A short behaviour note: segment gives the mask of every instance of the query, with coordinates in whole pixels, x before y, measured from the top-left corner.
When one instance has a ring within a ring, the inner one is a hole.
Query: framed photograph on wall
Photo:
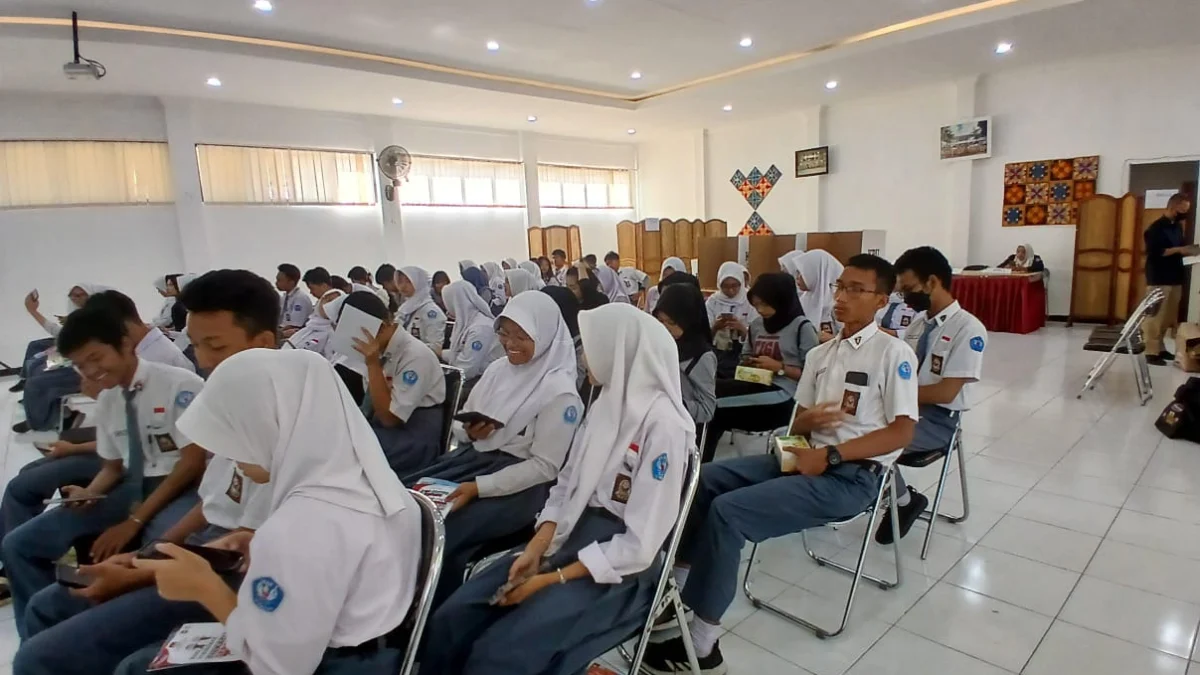
[[[979,117],[942,126],[940,130],[939,146],[940,160],[951,161],[965,159],[969,160],[990,157],[992,153],[991,143],[992,121],[991,117]]]
[[[829,174],[829,145],[796,151],[795,156],[795,175],[798,178]]]

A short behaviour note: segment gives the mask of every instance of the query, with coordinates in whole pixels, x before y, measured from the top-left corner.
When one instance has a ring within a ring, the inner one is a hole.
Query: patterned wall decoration
[[[1079,202],[1095,195],[1099,164],[1099,156],[1081,157],[1005,164],[1002,224],[1006,227],[1048,225],[1075,225],[1078,221]]]
[[[774,235],[773,231],[757,211],[759,207],[782,177],[782,173],[774,164],[765,172],[761,172],[756,166],[746,175],[740,170],[735,171],[730,180],[733,187],[738,190],[750,205],[753,212],[738,235]]]

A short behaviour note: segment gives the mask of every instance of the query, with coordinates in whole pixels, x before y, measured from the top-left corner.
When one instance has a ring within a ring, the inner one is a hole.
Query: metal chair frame
[[[961,436],[962,430],[960,418],[942,459],[942,471],[931,508],[922,513],[918,518],[929,523],[921,550],[921,559],[926,561],[936,523],[940,519],[956,524],[966,521],[970,512],[969,507],[968,488],[965,470],[966,461],[961,445]],[[940,513],[942,500],[949,473],[950,459],[951,454],[957,455],[963,507],[961,516],[956,517]]]
[[[1145,297],[1126,321],[1115,343],[1092,367],[1084,384],[1075,398],[1081,399],[1086,392],[1093,389],[1119,355],[1119,349],[1125,348],[1133,364],[1138,395],[1143,407],[1153,396],[1153,390],[1149,367],[1143,350],[1139,353],[1135,353],[1133,339],[1139,332],[1144,321],[1155,305],[1160,305],[1165,294],[1159,288],[1150,288]]]
[[[431,535],[428,541],[422,541],[422,561],[426,563],[421,587],[408,616],[400,626],[405,629],[409,625],[406,645],[399,675],[411,675],[414,671],[422,639],[423,632],[432,609],[434,595],[440,576],[445,545],[445,526],[442,514],[429,498],[415,491],[409,490],[421,510],[423,535]]]
[[[451,375],[457,375],[456,382],[452,392],[447,388],[445,401],[442,406],[450,405],[449,414],[443,414],[443,422],[445,427],[443,431],[443,453],[450,453],[453,436],[453,416],[459,411],[461,394],[465,383],[463,369],[441,363],[442,375],[448,379]]]

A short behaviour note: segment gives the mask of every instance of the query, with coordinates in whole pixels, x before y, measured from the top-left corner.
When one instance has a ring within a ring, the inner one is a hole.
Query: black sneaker
[[[23,379],[19,379],[13,386],[9,388],[9,392],[17,393],[23,391],[25,387],[26,381]]]
[[[1159,357],[1166,361],[1171,362],[1169,361],[1174,361],[1175,357],[1174,354],[1164,349],[1164,350],[1159,353]]]
[[[1158,366],[1165,366],[1168,362],[1160,355],[1148,355],[1145,357],[1148,364]]]
[[[23,421],[16,424],[12,427],[13,432],[20,434],[28,433],[32,429],[27,421]]]
[[[897,507],[900,520],[899,529],[901,538],[905,537],[930,502],[927,497],[908,486],[910,499],[908,504]],[[885,545],[893,543],[893,535],[891,523],[891,514],[890,509],[885,513],[875,534],[875,542]]]
[[[655,675],[672,675],[678,673],[692,673],[685,647],[681,637],[664,642],[649,645],[644,658],[643,669]],[[711,653],[706,657],[698,657],[699,675],[725,675],[727,669],[720,651],[719,642],[714,645]]]

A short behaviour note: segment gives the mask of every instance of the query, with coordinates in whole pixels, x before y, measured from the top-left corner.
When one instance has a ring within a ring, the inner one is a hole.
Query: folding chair
[[[963,522],[969,517],[968,487],[965,472],[965,459],[961,445],[961,415],[959,421],[946,448],[942,449],[916,452],[905,452],[896,461],[896,465],[918,468],[928,466],[939,459],[943,462],[942,471],[931,508],[918,517],[929,523],[922,548],[921,559],[926,560],[936,523],[939,518],[955,524]],[[940,513],[940,507],[948,477],[951,455],[957,455],[958,461],[963,507],[961,516],[955,517]]]
[[[451,447],[454,416],[460,407],[460,400],[464,379],[464,372],[459,368],[443,364],[441,368],[445,378],[445,399],[443,405],[443,453],[449,452]]]
[[[853,576],[840,626],[832,631],[823,628],[753,595],[751,577],[758,545],[754,543],[744,579],[743,590],[745,595],[756,608],[765,609],[795,624],[811,631],[820,639],[832,638],[841,634],[846,628],[860,580],[864,578],[875,583],[884,591],[900,585],[902,581],[902,571],[899,546],[893,544],[896,569],[896,581],[892,582],[866,574],[864,570],[868,550],[873,540],[879,512],[884,502],[884,498],[888,496],[894,542],[900,542],[899,523],[896,501],[892,496],[897,492],[896,476],[894,465],[890,464],[885,467],[876,499],[873,504],[861,513],[841,521],[826,523],[827,527],[842,527],[864,516],[869,519],[855,568],[851,568],[816,554],[808,544],[805,532],[801,531],[801,539],[807,554],[820,566],[828,566]]]
[[[1135,381],[1141,405],[1145,405],[1153,396],[1152,383],[1148,364],[1145,357],[1145,346],[1141,338],[1141,327],[1146,317],[1160,309],[1164,293],[1160,288],[1150,288],[1145,297],[1126,321],[1115,341],[1104,340],[1104,331],[1100,329],[1094,331],[1088,342],[1083,346],[1085,351],[1104,352],[1103,356],[1092,367],[1084,384],[1076,398],[1080,399],[1088,390],[1092,390],[1115,360],[1118,354],[1129,354],[1135,373]]]
[[[704,445],[708,430],[707,422],[703,428],[696,447],[691,450],[678,518],[664,550],[663,565],[647,618],[637,639],[637,647],[632,657],[623,644],[618,647],[619,652],[630,664],[629,675],[638,675],[658,617],[671,608],[679,619],[682,637],[692,670],[696,673],[700,672],[698,661],[690,634],[684,621],[685,609],[672,572],[674,561],[682,539],[684,528],[699,482],[701,463],[700,450]]]
[[[434,594],[440,574],[445,541],[444,520],[439,510],[426,496],[414,491],[410,491],[421,510],[421,534],[422,538],[421,567],[423,571],[414,601],[404,621],[389,634],[387,641],[389,646],[400,649],[404,655],[399,675],[411,675],[414,670],[424,628],[432,608]]]

